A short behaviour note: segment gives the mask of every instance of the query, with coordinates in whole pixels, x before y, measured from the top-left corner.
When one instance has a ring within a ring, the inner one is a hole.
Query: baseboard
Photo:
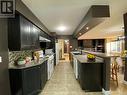
[[[105,91],[103,88],[102,91],[103,95],[110,95],[110,91]]]

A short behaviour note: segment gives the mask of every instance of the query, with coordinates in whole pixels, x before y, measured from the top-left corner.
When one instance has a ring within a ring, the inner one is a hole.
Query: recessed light
[[[56,29],[60,31],[65,31],[67,28],[64,26],[60,26]]]
[[[79,35],[82,35],[82,33],[79,33]]]
[[[86,27],[86,30],[90,29],[88,28],[90,27]]]

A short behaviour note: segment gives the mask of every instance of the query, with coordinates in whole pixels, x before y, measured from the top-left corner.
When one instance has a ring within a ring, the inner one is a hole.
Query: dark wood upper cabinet
[[[93,48],[95,48],[95,51],[98,52],[103,52],[104,54],[105,50],[105,39],[94,39],[93,41],[92,39]]]
[[[49,40],[50,40],[50,42],[46,41],[40,41],[40,47],[44,49],[53,49],[54,53],[55,51],[55,38],[53,36],[49,36],[48,34],[43,31],[40,31],[40,35],[39,33],[40,36],[45,38]]]
[[[23,16],[19,14],[16,14],[15,18],[12,18],[8,19],[8,42],[9,50],[12,51],[27,50],[35,49],[39,48],[39,30],[40,32],[39,28],[38,28]]]
[[[18,41],[21,41],[21,49],[29,48],[31,44],[30,40],[31,42],[30,35],[31,35],[30,33],[31,31],[30,30],[31,26],[30,28],[30,22],[25,19],[24,17],[20,16],[19,17],[20,22],[19,23],[20,27],[19,25],[20,30],[19,31],[15,31],[15,32],[19,32],[20,40]],[[13,35],[14,35],[14,34],[13,33]]]
[[[104,54],[105,50],[105,39],[85,39],[83,40],[78,40],[78,47],[81,47],[83,49],[90,49],[90,47],[93,51],[98,52],[103,52]]]
[[[30,36],[31,39],[31,45],[33,49],[35,49],[39,47],[39,35],[40,29],[36,27],[36,26],[31,23],[30,26],[31,26],[30,30],[31,28],[31,33],[30,31],[31,37]]]
[[[84,47],[83,44],[83,40],[78,40],[78,47]]]

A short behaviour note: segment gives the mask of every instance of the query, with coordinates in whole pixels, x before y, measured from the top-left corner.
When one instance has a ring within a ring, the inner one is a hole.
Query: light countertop
[[[24,69],[29,68],[35,66],[37,66],[43,64],[44,61],[48,60],[49,57],[53,55],[55,54],[52,54],[52,55],[48,55],[42,58],[40,58],[38,64],[37,62],[31,61],[31,63],[26,64],[22,66],[17,66],[13,64],[15,63],[9,63],[9,69]]]
[[[92,54],[96,55],[96,56],[104,58],[109,57],[119,57],[121,55],[117,54],[106,53],[94,52],[90,51],[82,50],[82,52]]]
[[[96,57],[94,61],[89,61],[87,57],[87,55],[77,55],[73,54],[73,51],[72,54],[80,63],[103,63],[103,58]]]

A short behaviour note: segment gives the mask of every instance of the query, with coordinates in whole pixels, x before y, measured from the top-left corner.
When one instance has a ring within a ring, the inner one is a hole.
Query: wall
[[[10,95],[10,86],[9,83],[10,85],[9,80],[8,65],[9,61],[8,60],[8,45],[7,30],[7,19],[0,19],[0,55],[2,58],[2,63],[0,63],[0,95]]]
[[[72,37],[72,35],[57,35],[57,39],[68,39],[70,43],[70,46],[72,46],[72,50],[76,48],[78,48],[78,40]]]
[[[73,38],[68,39],[70,40],[70,45],[72,46],[72,50],[76,48],[78,48],[78,40]]]
[[[51,35],[49,31],[37,17],[32,13],[24,3],[20,0],[16,0],[16,10],[23,14],[23,15],[35,24],[44,31],[48,34]]]

